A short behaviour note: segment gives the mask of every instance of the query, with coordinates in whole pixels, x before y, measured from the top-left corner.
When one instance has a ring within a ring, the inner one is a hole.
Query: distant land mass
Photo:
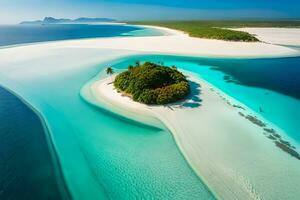
[[[72,20],[73,19],[68,19],[62,18],[58,19],[51,17],[46,17],[42,20],[28,21],[24,21],[19,24],[49,24],[66,23],[89,23],[106,22],[116,22],[116,20],[108,18],[89,18],[83,17]]]

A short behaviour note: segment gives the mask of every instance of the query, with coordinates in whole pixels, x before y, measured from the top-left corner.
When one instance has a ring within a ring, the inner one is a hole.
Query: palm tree
[[[115,72],[113,70],[112,67],[107,67],[106,72],[106,74],[111,75]]]
[[[139,67],[140,65],[140,61],[136,61],[135,63],[136,67]]]
[[[158,64],[163,66],[164,64],[164,62],[163,61],[159,61]]]
[[[132,70],[134,67],[131,65],[129,65],[128,68],[128,70]]]
[[[170,67],[174,70],[177,70],[177,67],[174,65]]]

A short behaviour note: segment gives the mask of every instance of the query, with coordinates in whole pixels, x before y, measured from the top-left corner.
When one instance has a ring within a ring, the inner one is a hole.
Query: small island
[[[173,67],[169,67],[154,63],[150,62],[145,62],[144,64],[140,64],[137,62],[136,66],[129,66],[127,71],[121,73],[117,75],[113,83],[115,87],[119,91],[124,93],[129,96],[135,101],[146,104],[157,105],[161,105],[170,103],[175,102],[184,98],[190,93],[190,86],[188,81],[184,75],[174,66]]]

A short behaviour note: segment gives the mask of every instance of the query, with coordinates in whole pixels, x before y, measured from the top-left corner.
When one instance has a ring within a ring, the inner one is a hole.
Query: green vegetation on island
[[[190,86],[188,81],[185,76],[174,67],[170,68],[165,66],[154,63],[148,62],[143,63],[145,64],[140,64],[137,61],[136,66],[129,66],[127,71],[121,73],[117,75],[114,82],[114,86],[119,90],[131,96],[134,101],[136,101],[147,104],[165,104],[177,101],[187,96],[190,92]]]
[[[149,25],[165,27],[173,29],[182,31],[188,33],[190,36],[202,38],[223,40],[230,41],[236,41],[255,42],[260,41],[256,37],[246,32],[241,31],[231,30],[229,28],[257,27],[300,27],[300,21],[140,21],[136,22],[129,22],[130,24],[143,25]]]

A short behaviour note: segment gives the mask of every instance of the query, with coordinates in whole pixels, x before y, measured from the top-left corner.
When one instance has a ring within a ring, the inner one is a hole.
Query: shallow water
[[[54,55],[62,53],[64,57],[49,56],[37,58],[32,64],[31,60],[10,66],[12,70],[6,68],[6,76],[2,76],[2,82],[21,95],[40,111],[45,119],[51,133],[52,138],[57,150],[67,184],[74,199],[102,199],[108,197],[114,199],[132,199],[136,198],[157,199],[182,199],[188,197],[192,199],[215,199],[210,192],[189,166],[178,149],[170,132],[162,129],[146,127],[142,124],[132,123],[91,106],[79,97],[79,91],[84,84],[101,70],[105,69],[106,64],[79,64],[85,59],[90,60],[98,56],[100,63],[102,58],[114,54],[118,55],[118,51],[74,49],[75,50],[62,51],[53,50]],[[50,58],[52,64],[46,64]]]
[[[256,111],[262,110],[261,115],[284,130],[289,136],[299,143],[300,139],[297,130],[299,129],[300,109],[298,97],[299,85],[299,58],[273,59],[228,59],[196,58],[173,56],[132,56],[122,59],[115,59],[130,53],[95,49],[54,49],[39,57],[22,61],[18,61],[6,66],[0,66],[0,82],[16,92],[28,101],[39,111],[44,118],[48,127],[60,161],[66,182],[74,199],[102,199],[106,198],[123,199],[214,199],[213,195],[191,169],[179,151],[170,132],[166,130],[147,126],[137,123],[133,123],[123,118],[93,107],[80,98],[79,93],[82,86],[108,65],[112,65],[116,69],[125,69],[129,64],[139,60],[161,61],[168,65],[175,65],[181,68],[195,73],[230,95]],[[110,57],[114,60],[106,62],[102,59]],[[134,31],[126,34],[138,34]],[[277,84],[281,82],[285,84]]]
[[[123,118],[111,114],[90,105],[80,98],[79,91],[84,84],[96,75],[108,65],[112,65],[117,70],[121,70],[137,60],[144,60],[161,61],[170,66],[174,64],[180,68],[194,72],[200,76],[253,109],[257,111],[257,96],[269,102],[271,97],[273,104],[280,104],[283,100],[288,102],[284,105],[284,119],[298,128],[298,124],[289,118],[290,111],[298,112],[294,107],[290,108],[286,105],[292,105],[291,100],[299,107],[299,100],[273,91],[260,88],[258,83],[254,88],[243,84],[237,84],[224,79],[226,63],[236,62],[235,66],[241,63],[252,63],[248,60],[236,60],[226,59],[222,60],[209,58],[195,58],[172,56],[133,56],[106,62],[100,61],[105,57],[122,53],[118,51],[75,49],[67,51],[63,50],[55,50],[47,56],[12,65],[11,70],[4,65],[2,82],[21,95],[40,111],[45,118],[62,164],[64,175],[74,199],[89,199],[109,197],[115,199],[150,198],[162,199],[181,199],[187,196],[191,199],[213,199],[212,195],[206,187],[190,168],[176,146],[170,132],[162,129],[147,127],[141,124],[131,123]],[[255,59],[251,60],[264,68],[266,60]],[[280,126],[290,137],[294,136],[284,126]],[[89,63],[80,63],[84,59],[93,61]],[[279,127],[280,123],[275,123],[271,118],[267,118]],[[65,56],[63,58],[57,57],[58,53]],[[274,97],[273,93],[278,95],[278,99]],[[219,66],[217,70],[211,66]],[[289,60],[285,62],[285,69]],[[99,56],[98,60],[92,59]],[[47,63],[51,58],[51,64]],[[265,114],[267,109],[263,107]],[[287,109],[293,109],[288,112]],[[224,72],[220,70],[224,68]]]
[[[197,199],[201,197],[207,199],[215,199],[210,192],[188,165],[178,149],[170,133],[166,130],[150,127],[137,123],[132,124],[123,118],[115,116],[91,106],[80,98],[79,93],[82,86],[102,69],[104,69],[104,64],[98,65],[103,59],[112,55],[116,57],[123,54],[117,51],[100,50],[68,49],[50,50],[49,54],[33,59],[27,59],[23,61],[13,61],[9,64],[0,66],[0,76],[1,84],[13,90],[38,110],[45,121],[58,156],[66,183],[74,199],[103,199],[107,198],[118,199],[150,198],[155,199],[180,199],[184,198]],[[127,35],[158,34],[154,30],[150,31],[126,27]],[[15,183],[15,187],[21,187],[24,185]],[[21,162],[14,164],[23,166]],[[5,196],[7,197],[13,193],[11,192]],[[39,189],[43,189],[36,186],[31,186]],[[111,37],[112,32],[109,31]]]

